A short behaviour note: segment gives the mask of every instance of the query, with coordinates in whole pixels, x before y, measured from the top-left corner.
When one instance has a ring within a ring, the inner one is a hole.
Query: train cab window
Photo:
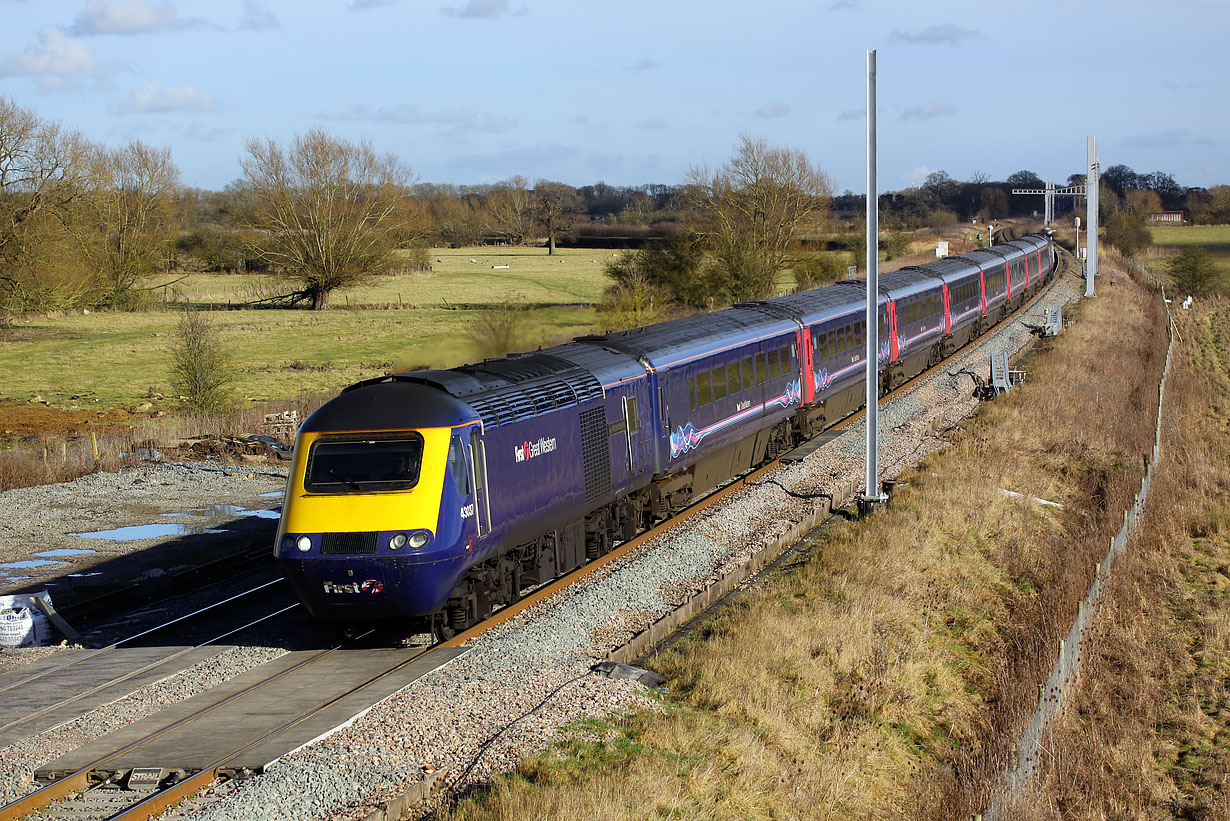
[[[726,376],[726,368],[719,366],[712,371],[712,379],[713,397],[715,402],[722,399],[727,395]]]
[[[757,383],[754,377],[753,362],[752,357],[748,356],[742,360],[741,365],[742,386],[745,390],[752,387]]]
[[[768,379],[776,379],[780,377],[781,371],[778,356],[778,351],[775,349],[767,352],[768,364]]]
[[[708,404],[711,400],[710,379],[708,371],[697,374],[696,379],[697,408]]]
[[[732,362],[727,364],[726,369],[726,377],[727,387],[729,394],[733,395],[743,390],[740,383],[739,362]]]
[[[448,469],[454,480],[459,496],[468,497],[471,493],[469,472],[464,455],[465,446],[459,437],[451,437],[448,458]]]
[[[423,448],[423,438],[416,433],[386,438],[333,438],[317,440],[310,449],[304,479],[304,489],[308,492],[341,494],[393,490],[408,490],[415,486],[419,478]]]
[[[768,379],[767,357],[763,352],[755,356],[756,385],[762,384]]]

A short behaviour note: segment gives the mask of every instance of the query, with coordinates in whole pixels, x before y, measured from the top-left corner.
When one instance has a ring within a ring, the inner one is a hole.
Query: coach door
[[[470,428],[467,450],[471,481],[471,486],[474,490],[475,518],[479,538],[485,537],[491,531],[490,504],[488,488],[487,462],[484,443],[480,434],[480,427],[476,425]]]

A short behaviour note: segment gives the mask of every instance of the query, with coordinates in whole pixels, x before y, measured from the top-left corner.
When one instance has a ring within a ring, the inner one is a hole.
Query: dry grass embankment
[[[1225,300],[1199,300],[1189,312],[1174,310],[1181,339],[1173,365],[1163,429],[1163,449],[1146,516],[1103,595],[1103,609],[1092,634],[1081,679],[1046,746],[1054,752],[1037,793],[1017,810],[1017,817],[1033,819],[1176,818],[1206,821],[1230,818],[1230,307]]]
[[[816,818],[953,819],[981,812],[1028,717],[1081,596],[1141,478],[1165,347],[1157,300],[1137,285],[1125,285],[1081,306],[1077,323],[1029,365],[1030,381],[986,408],[956,435],[952,447],[927,459],[884,512],[867,521],[843,524],[827,531],[782,572],[712,619],[702,633],[653,662],[671,683],[662,714],[643,713],[581,726],[551,750],[523,761],[516,773],[453,808],[447,819]],[[1034,504],[1028,496],[1059,501],[1064,509]],[[1026,495],[1009,499],[1000,488]]]

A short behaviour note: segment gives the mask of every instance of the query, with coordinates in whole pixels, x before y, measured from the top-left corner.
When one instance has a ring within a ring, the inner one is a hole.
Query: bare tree
[[[72,255],[67,226],[74,203],[83,191],[85,142],[78,134],[63,131],[57,123],[44,121],[34,112],[16,105],[9,99],[0,97],[0,307],[19,310],[61,306],[71,303],[84,289],[80,269]]]
[[[769,293],[775,276],[791,262],[791,243],[805,230],[818,228],[826,219],[831,200],[832,182],[819,168],[813,165],[802,150],[771,147],[762,139],[743,134],[736,148],[734,157],[712,174],[705,168],[692,168],[688,198],[700,221],[698,229],[705,242],[710,261],[711,286],[734,301],[764,297]]]
[[[248,158],[243,161],[244,177],[256,200],[253,227],[262,233],[253,250],[265,261],[303,286],[296,296],[310,301],[313,309],[324,309],[333,290],[358,284],[388,270],[394,249],[411,240],[411,226],[404,209],[404,190],[411,181],[411,172],[392,154],[378,154],[367,140],[353,144],[317,128],[296,137],[288,151],[272,139],[247,141]]]
[[[84,251],[100,282],[100,297],[105,304],[126,305],[131,303],[133,291],[141,279],[164,268],[176,238],[174,199],[178,190],[179,170],[172,160],[170,148],[154,148],[135,139],[119,149],[98,148],[92,153],[88,170],[87,194],[80,199],[85,218],[78,234]]]
[[[492,234],[513,245],[522,245],[533,233],[536,225],[534,196],[528,187],[528,179],[517,176],[498,184],[486,198],[487,230]]]
[[[575,189],[563,183],[541,180],[534,187],[535,215],[539,226],[546,235],[548,242],[548,255],[554,255],[556,247],[556,239],[571,227],[579,212],[579,199]]]

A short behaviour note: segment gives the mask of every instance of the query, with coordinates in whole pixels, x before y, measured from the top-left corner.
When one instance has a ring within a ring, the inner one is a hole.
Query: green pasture
[[[619,252],[610,250],[561,249],[549,256],[544,248],[505,246],[483,246],[454,249],[432,249],[428,258],[432,271],[395,273],[362,286],[333,293],[332,306],[363,305],[433,307],[462,304],[490,304],[517,299],[529,304],[592,304],[598,302],[609,282],[603,273],[603,264]],[[155,287],[179,278],[173,275],[151,281],[156,299],[178,302],[240,303],[290,290],[280,277],[246,274],[195,274],[175,282],[164,289]]]
[[[1203,246],[1209,253],[1224,278],[1230,274],[1230,225],[1210,226],[1154,227],[1149,229],[1156,247],[1179,250],[1191,246]]]
[[[467,333],[478,311],[433,308],[377,310],[335,308],[324,311],[280,310],[209,311],[209,316],[229,353],[235,374],[234,393],[240,400],[287,399],[306,393],[330,393],[358,380],[413,366],[450,367],[476,360],[476,350]],[[95,312],[21,321],[0,340],[0,398],[28,400],[38,397],[59,408],[108,407],[142,402],[151,391],[171,396],[172,346],[180,317],[176,310],[130,313]],[[522,347],[528,349],[590,332],[596,319],[592,308],[559,306],[527,312]],[[157,400],[154,406],[174,410],[176,403]]]

